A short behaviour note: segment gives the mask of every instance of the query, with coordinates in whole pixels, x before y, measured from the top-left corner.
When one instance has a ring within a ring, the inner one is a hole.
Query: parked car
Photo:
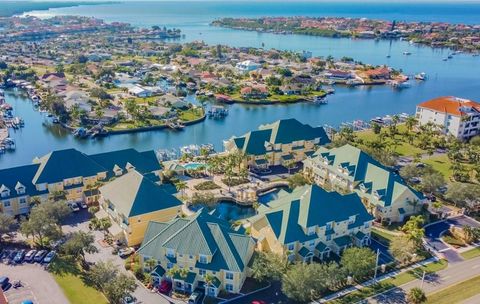
[[[128,295],[124,297],[121,301],[122,304],[134,304],[136,303],[136,299],[131,295]]]
[[[125,248],[123,248],[119,250],[118,254],[121,258],[125,258],[129,256],[134,253],[135,250],[133,248],[129,247]]]
[[[190,296],[188,300],[188,304],[195,304],[200,303],[200,302],[202,298],[202,294],[200,292],[194,291]]]
[[[25,262],[30,262],[28,263],[32,262],[32,263],[34,262],[34,258],[37,252],[37,250],[31,250],[27,252],[24,259]]]
[[[88,207],[88,205],[84,202],[83,201],[79,203],[79,204],[82,210],[83,209],[87,209]]]
[[[73,212],[77,212],[80,211],[80,208],[79,208],[77,203],[73,202],[71,202],[68,204],[71,209]]]
[[[13,260],[14,262],[18,264],[23,262],[26,252],[27,251],[23,249],[19,251],[18,251],[16,255]]]
[[[50,263],[55,258],[56,254],[56,252],[54,251],[52,251],[48,253],[43,260],[44,263]]]
[[[38,263],[41,263],[47,254],[49,252],[46,250],[41,250],[37,252],[34,258],[34,261]]]
[[[172,289],[172,282],[168,280],[163,280],[160,284],[158,288],[158,292],[167,295],[169,295]]]
[[[64,237],[54,242],[50,242],[51,249],[52,248],[54,249],[58,248],[58,247],[66,242],[66,238]]]
[[[5,261],[7,258],[8,260],[8,258],[10,254],[10,250],[3,250],[1,255],[0,258],[1,260]]]
[[[0,286],[4,292],[7,288],[8,288],[10,284],[9,282],[9,278],[4,276],[0,277]]]
[[[35,303],[31,300],[25,300],[20,303],[22,304],[33,304]]]

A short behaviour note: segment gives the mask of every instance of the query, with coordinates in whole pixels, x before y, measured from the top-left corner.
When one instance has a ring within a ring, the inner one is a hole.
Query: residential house
[[[480,134],[480,103],[471,100],[450,96],[445,96],[432,99],[419,104],[416,109],[416,117],[420,125],[424,125],[428,123],[432,123],[439,127],[443,133],[452,135],[461,140],[467,140]]]
[[[246,99],[251,99],[249,98],[256,99],[260,99],[268,97],[268,90],[266,86],[264,85],[252,85],[254,86],[249,86],[242,88],[240,92],[242,97]]]
[[[233,137],[224,142],[225,151],[229,152],[240,151],[247,156],[247,162],[250,167],[257,168],[265,168],[276,165],[285,165],[290,162],[298,162],[303,160],[309,155],[313,154],[319,145],[323,145],[329,143],[330,141],[323,127],[313,127],[307,124],[303,124],[295,119],[283,119],[270,124],[262,125],[257,130],[248,132],[242,136],[237,137]]]
[[[135,246],[142,243],[145,233],[149,221],[168,221],[180,214],[181,210],[182,202],[174,196],[166,191],[154,181],[134,169],[99,188],[100,194],[99,203],[104,212],[101,212],[96,216],[100,218],[108,216],[112,220],[113,224],[109,229],[109,231],[115,239],[123,241],[129,246]]]
[[[260,68],[261,66],[261,65],[251,60],[246,60],[236,64],[236,66],[235,66],[237,70],[244,73],[256,70]]]
[[[132,86],[128,89],[128,93],[134,96],[143,98],[152,96],[152,92],[151,90],[139,85],[136,85]]]
[[[369,211],[373,215],[378,219],[390,222],[402,222],[406,216],[414,214],[420,210],[422,204],[426,202],[422,194],[409,187],[403,179],[391,169],[383,165],[364,152],[348,144],[337,148],[327,149],[323,147],[319,148],[313,156],[304,161],[304,173],[322,187],[335,189],[342,192],[354,192],[358,194]]]
[[[191,293],[196,287],[204,287],[208,296],[217,296],[221,289],[232,293],[239,293],[247,276],[247,266],[254,252],[255,242],[251,237],[233,230],[228,222],[211,215],[204,208],[192,217],[186,218],[176,218],[167,222],[150,222],[147,229],[143,243],[137,252],[140,256],[143,263],[147,260],[153,259],[158,264],[152,274],[158,281],[164,277],[172,280],[174,289]],[[175,267],[189,271],[182,277],[179,272],[170,278],[166,276],[166,271]],[[212,278],[207,286],[205,283],[207,275]]]
[[[64,94],[64,99],[65,105],[68,110],[70,110],[75,106],[76,106],[81,110],[88,112],[92,111],[92,107],[89,103],[89,97],[87,93],[83,91],[77,90],[71,90],[73,91],[69,91]]]
[[[358,195],[354,193],[342,195],[337,192],[328,192],[316,185],[307,185],[297,188],[291,193],[282,190],[277,199],[261,206],[258,210],[258,215],[250,219],[251,223],[251,234],[257,241],[257,248],[262,251],[271,252],[287,256],[290,261],[299,260],[306,262],[311,262],[315,256],[321,260],[329,257],[331,252],[338,254],[350,246],[367,246],[370,242],[370,233],[373,217],[367,212]]]

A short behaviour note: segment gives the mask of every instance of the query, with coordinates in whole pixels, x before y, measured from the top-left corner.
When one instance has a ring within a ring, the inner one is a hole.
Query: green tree
[[[376,259],[376,255],[371,249],[367,248],[361,248],[353,247],[345,250],[342,255],[340,263],[342,267],[350,275],[356,280],[358,281],[364,278],[371,273],[372,273],[375,267]]]
[[[413,287],[408,293],[407,298],[408,302],[414,304],[418,304],[425,303],[427,300],[427,298],[424,291],[421,288],[417,287]]]
[[[282,276],[288,268],[288,262],[286,257],[278,255],[271,253],[258,252],[255,256],[252,266],[252,277],[261,282],[275,280],[280,280]]]
[[[97,248],[94,244],[95,242],[95,238],[93,234],[81,231],[73,232],[69,238],[62,247],[63,252],[68,255],[76,259],[80,259],[80,261],[85,265],[85,254],[87,253],[91,254],[99,252]]]
[[[116,266],[110,261],[105,262],[101,261],[92,267],[88,274],[88,278],[93,285],[99,287],[108,299],[110,303],[120,304],[122,299],[129,294],[135,291],[137,286],[134,278],[128,274],[120,273],[117,266]]]
[[[373,130],[374,134],[380,134],[382,129],[382,126],[380,124],[373,122],[371,126],[372,128],[372,132]]]
[[[69,207],[63,202],[53,202],[47,201],[32,208],[28,220],[25,220],[21,223],[20,228],[21,233],[27,236],[27,237],[32,236],[34,241],[40,246],[44,246],[47,240],[58,240],[62,235],[60,223],[71,211]]]
[[[394,237],[390,244],[389,250],[393,257],[402,264],[406,264],[410,262],[414,259],[415,255],[414,255],[418,248],[416,244],[405,236],[398,237]]]
[[[3,237],[4,235],[9,234],[14,231],[15,226],[16,222],[14,218],[4,213],[0,213],[0,243],[2,243]]]
[[[300,187],[309,183],[309,182],[302,173],[297,173],[293,175],[292,175],[287,178],[290,190],[291,189],[295,189],[296,187]]]
[[[445,184],[445,180],[443,176],[443,175],[438,172],[431,172],[433,173],[425,174],[422,176],[422,180],[420,185],[421,189],[423,192],[432,193],[437,192],[437,189]]]
[[[417,244],[420,244],[423,237],[424,237],[425,231],[423,227],[422,227],[424,223],[424,218],[420,215],[416,216],[412,216],[402,227],[401,230],[405,233],[407,238]]]

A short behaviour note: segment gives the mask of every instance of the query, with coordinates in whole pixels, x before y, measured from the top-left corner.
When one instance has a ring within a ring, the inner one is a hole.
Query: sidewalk
[[[313,303],[325,303],[341,297],[361,289],[372,285],[375,283],[373,279],[365,282],[361,284],[356,285],[325,297]],[[401,270],[390,272],[381,276],[377,277],[377,282],[379,282],[391,278],[400,274],[416,268],[439,260],[438,258],[434,257],[414,264],[408,267]]]
[[[409,282],[396,288],[394,288],[381,294],[376,295],[367,299],[368,303],[379,303],[377,304],[385,303],[385,299],[388,299],[390,303],[406,303],[406,295],[409,290],[415,287],[419,287],[423,289],[427,295],[445,288],[449,286],[469,279],[479,275],[480,271],[480,257],[465,261],[452,265],[450,264],[446,269],[438,271],[433,277],[426,279],[423,285],[420,279]],[[479,297],[474,297],[471,299],[473,301]],[[466,302],[469,303],[479,303],[478,301],[476,302]]]

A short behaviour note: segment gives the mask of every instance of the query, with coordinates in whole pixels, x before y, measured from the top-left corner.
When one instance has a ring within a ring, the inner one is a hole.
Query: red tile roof
[[[471,107],[475,109],[480,112],[480,103],[471,100],[465,99],[460,98],[452,96],[444,96],[442,97],[438,97],[424,102],[419,104],[418,107],[426,108],[432,110],[439,112],[447,113],[453,115],[460,116],[464,114],[461,110],[461,107]]]

